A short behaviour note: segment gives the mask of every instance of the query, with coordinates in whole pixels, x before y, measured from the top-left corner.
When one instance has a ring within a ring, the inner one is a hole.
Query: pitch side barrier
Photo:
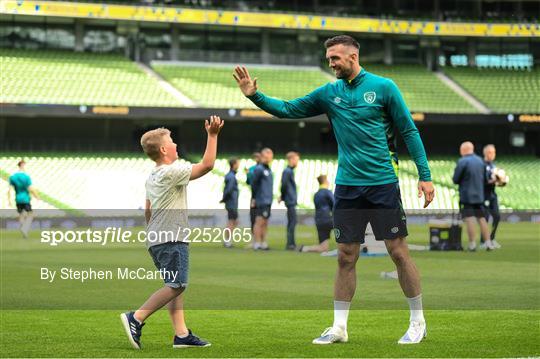
[[[308,121],[322,123],[328,123],[327,115],[322,115],[304,119],[279,119],[259,109],[219,108],[136,107],[126,106],[57,105],[0,103],[0,112],[3,117],[16,117],[35,118],[39,117],[56,118],[95,118],[141,120],[199,120],[211,114],[219,115],[223,120],[244,121],[294,121]],[[492,114],[476,114],[432,113],[412,112],[412,116],[415,122],[429,124],[472,124],[499,125],[504,124],[524,126],[540,126],[540,114],[522,113]]]

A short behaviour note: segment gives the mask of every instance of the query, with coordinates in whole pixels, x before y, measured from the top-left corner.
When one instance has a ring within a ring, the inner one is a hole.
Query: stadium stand
[[[71,105],[102,105],[176,107],[182,105],[166,91],[159,86],[157,80],[146,74],[134,63],[119,55],[84,53],[78,53],[70,51],[60,51],[42,50],[36,51],[7,49],[3,48],[0,55],[0,102],[15,103],[62,104]]]
[[[495,112],[502,113],[540,113],[540,70],[536,69],[528,70],[516,70],[485,68],[448,67],[444,69],[445,73],[475,97]]]
[[[253,104],[239,93],[236,85],[231,79],[232,65],[209,64],[203,67],[199,64],[155,62],[152,66],[155,70],[182,92],[197,101],[200,106],[224,108],[236,107],[241,108],[255,108]],[[412,65],[398,65],[390,66],[367,64],[366,69],[378,75],[392,78],[401,89],[408,105],[412,111],[426,112],[461,113],[473,113],[478,112],[473,107],[422,66]],[[265,94],[282,99],[291,99],[305,95],[317,87],[333,80],[331,76],[317,68],[285,67],[258,67],[254,65],[250,65],[251,76],[259,78],[259,87]]]
[[[141,156],[108,154],[103,156],[89,155],[27,157],[28,172],[32,177],[35,187],[42,192],[50,205],[39,205],[43,208],[58,208],[58,202],[68,208],[85,209],[141,209],[144,205],[144,183],[153,163]],[[505,169],[510,177],[510,184],[498,192],[502,208],[523,209],[540,209],[539,185],[530,181],[530,173],[540,173],[538,162],[529,157],[510,157],[496,162],[498,166]],[[195,209],[206,209],[223,208],[219,201],[222,195],[223,177],[229,170],[227,159],[221,158],[216,161],[215,167],[211,174],[191,183],[188,188],[189,207]],[[330,182],[334,182],[337,169],[337,160],[328,158],[301,160],[295,172],[296,179],[299,190],[299,207],[305,209],[313,208],[312,197],[318,187],[316,177],[320,174],[327,174]],[[430,160],[437,193],[431,209],[458,209],[457,187],[453,184],[451,179],[456,159],[447,157],[437,157]],[[399,176],[404,208],[413,210],[422,208],[424,200],[417,197],[417,174],[415,164],[409,159],[400,161],[400,171]],[[245,183],[245,174],[243,170],[254,163],[249,159],[241,159],[238,175],[240,193],[239,208],[248,208],[250,196],[250,189]],[[4,181],[0,188],[7,192],[6,176],[16,171],[16,164],[21,156],[1,156],[0,160]],[[278,159],[272,162],[275,198],[279,197],[279,190],[281,174],[286,165],[285,159]],[[284,208],[282,204],[273,203],[275,208]],[[1,208],[7,208],[7,202],[1,201]],[[197,195],[201,193],[209,194],[204,196]]]
[[[119,55],[83,53],[47,50],[27,50],[1,49],[0,102],[81,105],[149,106],[160,107],[183,107],[182,103],[161,87],[156,79],[145,73],[133,62]],[[540,70],[518,70],[455,68],[445,68],[445,73],[494,112],[509,113],[540,113]],[[232,78],[232,64],[206,64],[183,62],[152,62],[152,68],[179,90],[194,101],[197,107],[232,108],[256,108],[253,104],[241,94]],[[424,67],[419,65],[395,65],[365,64],[366,70],[393,79],[400,88],[408,106],[413,112],[450,113],[477,113],[478,111]],[[283,99],[290,99],[305,95],[314,89],[332,80],[331,76],[317,67],[271,66],[251,65],[252,76],[258,77],[260,90],[271,96]]]
[[[232,76],[233,65],[229,64],[225,65],[211,64],[204,66],[198,63],[174,63],[154,62],[151,67],[182,92],[197,102],[200,107],[235,108],[256,108],[253,104],[241,94]],[[287,100],[302,96],[310,92],[314,89],[328,82],[330,78],[317,67],[295,67],[287,66],[263,67],[255,65],[249,65],[251,77],[259,77],[258,88],[267,95]]]
[[[389,66],[374,64],[364,64],[365,69],[380,76],[391,78],[399,87],[407,104],[411,111],[422,112],[445,113],[476,113],[478,111],[423,66],[419,65],[393,65]]]

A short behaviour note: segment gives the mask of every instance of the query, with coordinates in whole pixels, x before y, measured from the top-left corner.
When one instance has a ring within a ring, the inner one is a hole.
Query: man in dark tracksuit
[[[228,237],[224,239],[224,246],[228,248],[232,247],[231,235],[238,224],[238,199],[239,195],[238,184],[236,177],[239,165],[239,161],[235,158],[229,159],[230,171],[226,175],[224,181],[225,184],[221,203],[225,203],[225,207],[228,214],[228,223],[227,227],[229,230]]]
[[[295,233],[295,227],[297,223],[296,209],[297,201],[297,189],[294,176],[294,172],[299,160],[299,153],[291,151],[287,153],[286,158],[288,162],[288,166],[284,170],[282,174],[281,185],[281,195],[278,202],[284,201],[287,209],[287,239],[286,250],[296,250]]]
[[[253,192],[252,207],[254,207],[256,216],[253,234],[255,241],[253,245],[253,250],[268,250],[269,248],[266,238],[268,223],[271,213],[271,207],[273,199],[273,175],[270,166],[273,159],[273,151],[268,148],[264,148],[261,152],[261,162],[254,170],[252,180],[252,188]]]
[[[485,218],[484,197],[484,184],[486,180],[486,173],[483,160],[474,153],[474,147],[472,143],[467,141],[461,144],[460,150],[461,158],[458,162],[453,175],[453,182],[459,185],[460,205],[460,213],[466,225],[469,239],[468,251],[476,251],[475,225],[474,220],[475,216],[480,225],[481,233],[484,238],[489,238],[489,229]],[[490,250],[493,249],[491,240],[486,240],[486,249]]]
[[[250,186],[252,195],[251,197],[250,206],[250,216],[251,230],[253,234],[256,215],[256,210],[254,206],[252,206],[252,203],[254,203],[253,198],[254,200],[254,194],[252,185],[252,181],[253,173],[255,169],[260,162],[261,158],[261,153],[259,152],[255,152],[252,154],[252,158],[255,162],[255,164],[248,169],[246,169],[246,184]]]
[[[497,249],[501,247],[495,238],[496,232],[500,219],[500,215],[498,199],[495,189],[496,185],[496,179],[494,175],[496,167],[494,162],[496,155],[496,150],[494,145],[490,144],[485,146],[483,150],[486,169],[487,180],[484,188],[485,202],[486,207],[485,214],[486,221],[489,221],[490,215],[493,219],[491,233],[491,239],[493,246]],[[485,238],[482,237],[482,247],[484,244]]]

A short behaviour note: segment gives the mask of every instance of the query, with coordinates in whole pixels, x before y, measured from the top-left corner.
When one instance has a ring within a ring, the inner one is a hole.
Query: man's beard
[[[335,73],[337,79],[348,79],[352,73],[352,69],[343,69],[342,67],[341,71]]]

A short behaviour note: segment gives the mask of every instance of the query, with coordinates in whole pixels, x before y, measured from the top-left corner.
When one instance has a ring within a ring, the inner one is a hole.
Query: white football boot
[[[423,338],[427,337],[426,322],[410,321],[410,325],[406,333],[399,339],[398,344],[416,344],[421,342]]]
[[[347,331],[340,328],[330,327],[325,329],[321,336],[317,338],[312,341],[313,344],[323,345],[330,344],[338,342],[342,342],[344,343],[348,341],[348,336]]]

